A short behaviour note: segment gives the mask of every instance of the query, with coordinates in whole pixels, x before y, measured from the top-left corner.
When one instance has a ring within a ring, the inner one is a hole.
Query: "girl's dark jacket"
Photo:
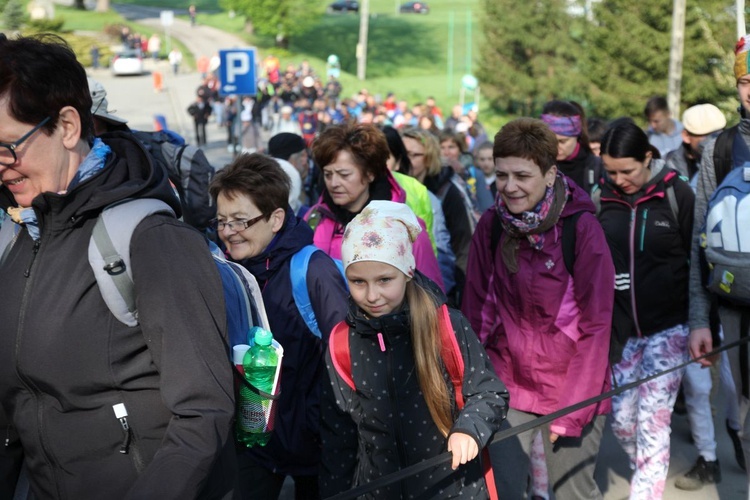
[[[396,313],[368,320],[352,301],[348,316],[352,376],[357,390],[355,394],[338,375],[328,352],[326,358],[331,384],[326,383],[321,402],[321,436],[323,440],[323,457],[320,481],[322,494],[325,498],[446,452],[447,441],[433,422],[418,383],[414,360],[408,306]],[[505,417],[508,397],[505,387],[495,374],[491,363],[467,321],[459,311],[450,309],[450,317],[465,364],[463,387],[465,408],[458,413],[448,373],[444,373],[453,406],[454,423],[451,433],[460,431],[473,437],[481,450],[489,441]],[[418,498],[422,499],[455,498],[478,499],[488,495],[478,458],[455,471],[451,470],[450,463],[430,469],[393,485],[367,494],[365,498]],[[415,278],[430,287],[435,297],[439,294],[435,285],[418,273]],[[386,350],[381,350],[377,336],[381,332]],[[440,295],[439,303],[446,299]]]
[[[151,197],[163,200],[179,212],[179,203],[169,184],[166,173],[154,167],[144,148],[128,133],[119,132],[101,137],[113,150],[104,169],[64,194],[42,193],[32,202],[42,234],[36,245],[24,227],[0,268],[3,293],[0,303],[0,397],[4,429],[9,423],[18,431],[34,496],[39,499],[128,498],[219,498],[232,488],[237,465],[230,437],[234,409],[233,380],[226,339],[226,321],[221,280],[202,234],[171,217],[153,214],[138,225],[131,240],[131,260],[140,325],[128,328],[111,314],[96,283],[87,254],[93,226],[104,207],[130,197]],[[126,407],[129,438],[112,408],[121,402]],[[15,202],[7,188],[0,188],[0,204],[3,210]]]
[[[292,256],[305,246],[313,244],[313,231],[305,221],[296,217],[291,209],[287,209],[284,227],[263,253],[241,262],[257,279],[261,288],[271,330],[275,338],[284,348],[281,377],[281,393],[272,438],[265,447],[252,447],[247,453],[255,464],[283,475],[317,475],[320,461],[319,410],[320,386],[328,380],[324,363],[324,351],[331,329],[346,317],[348,305],[348,293],[342,276],[331,258],[322,251],[314,252],[310,259],[306,281],[311,302],[323,339],[319,339],[308,329],[294,302],[290,277]]]
[[[614,362],[619,359],[618,345],[620,351],[630,337],[648,336],[680,324],[686,324],[688,319],[688,282],[695,193],[675,170],[665,167],[663,161],[654,159],[650,163],[651,178],[636,194],[628,195],[619,190],[614,184],[606,180],[601,184],[601,193],[594,193],[594,199],[600,198],[598,218],[605,232],[615,266],[615,300],[612,337]],[[677,204],[676,217],[670,204],[668,190],[671,185]]]

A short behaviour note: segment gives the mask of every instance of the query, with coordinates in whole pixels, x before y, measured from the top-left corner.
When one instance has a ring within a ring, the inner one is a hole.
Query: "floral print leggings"
[[[684,370],[677,370],[612,397],[612,427],[614,434],[631,460],[631,467],[634,471],[631,481],[630,499],[662,499],[669,464],[670,450],[671,415]],[[687,325],[678,325],[647,337],[628,339],[620,362],[613,367],[613,386],[618,387],[678,365],[688,360],[687,342],[689,331]]]

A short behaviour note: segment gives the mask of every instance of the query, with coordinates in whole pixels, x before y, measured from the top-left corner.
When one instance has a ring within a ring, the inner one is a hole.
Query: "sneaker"
[[[738,431],[731,428],[729,424],[728,418],[725,422],[727,431],[734,447],[735,455],[736,460],[740,468],[744,471],[746,471],[746,466],[745,459],[740,438],[739,439]]]
[[[714,461],[707,461],[700,455],[697,461],[691,470],[682,476],[677,478],[675,482],[675,487],[682,490],[691,491],[695,491],[701,489],[704,484],[713,484],[721,482],[721,473],[718,460]]]

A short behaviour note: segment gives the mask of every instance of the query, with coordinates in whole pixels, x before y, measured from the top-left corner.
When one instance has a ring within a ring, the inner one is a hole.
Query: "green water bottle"
[[[240,388],[237,416],[236,435],[238,441],[249,447],[257,445],[263,446],[267,444],[271,436],[269,426],[271,400],[256,393],[244,384]],[[275,349],[271,344],[273,338],[271,332],[259,327],[253,327],[248,336],[254,338],[254,345],[244,354],[243,365],[246,380],[250,385],[268,394],[273,394],[273,386],[278,364],[278,357]]]

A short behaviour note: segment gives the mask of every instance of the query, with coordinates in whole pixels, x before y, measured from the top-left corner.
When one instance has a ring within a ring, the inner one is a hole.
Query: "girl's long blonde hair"
[[[427,290],[413,280],[406,284],[406,297],[410,310],[411,333],[413,341],[414,357],[418,381],[433,420],[442,434],[447,437],[453,423],[450,394],[443,374],[441,356],[441,337],[439,331],[436,303]]]

